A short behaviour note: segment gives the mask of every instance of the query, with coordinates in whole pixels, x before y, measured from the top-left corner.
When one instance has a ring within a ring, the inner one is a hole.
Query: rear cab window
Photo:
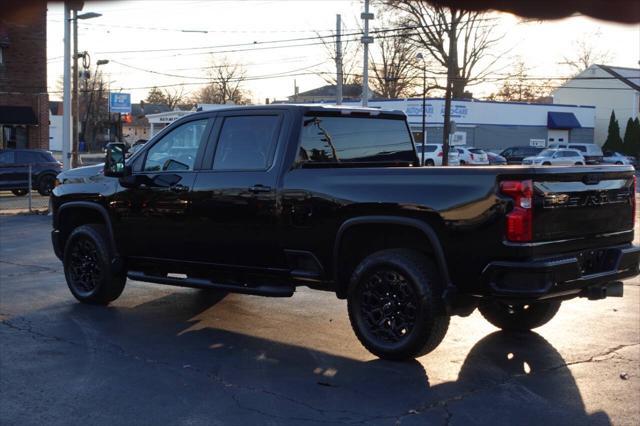
[[[399,163],[417,165],[417,159],[410,131],[403,116],[372,116],[368,114],[361,116],[345,116],[320,112],[308,112],[303,118],[298,156],[298,161],[301,165],[326,164],[389,163]]]

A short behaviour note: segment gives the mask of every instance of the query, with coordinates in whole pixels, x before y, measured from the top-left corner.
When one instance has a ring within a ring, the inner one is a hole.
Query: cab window
[[[207,119],[188,122],[174,129],[151,147],[147,153],[144,166],[142,171],[149,172],[176,171],[190,171],[194,169],[195,161],[202,139],[203,133],[207,124]]]

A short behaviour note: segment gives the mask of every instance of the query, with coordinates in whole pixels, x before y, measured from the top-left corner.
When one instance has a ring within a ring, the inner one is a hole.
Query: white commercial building
[[[617,67],[602,65],[593,65],[566,82],[553,93],[554,102],[561,104],[572,104],[591,105],[595,106],[595,142],[601,145],[606,141],[611,112],[615,110],[615,115],[619,122],[622,138],[629,118],[634,119],[640,116],[640,69]]]

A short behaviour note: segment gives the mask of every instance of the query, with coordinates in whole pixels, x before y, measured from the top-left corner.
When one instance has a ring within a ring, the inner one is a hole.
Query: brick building
[[[12,7],[10,0],[9,7],[0,12],[0,148],[49,148],[49,108],[47,88],[46,31],[47,2],[26,2],[20,7]]]

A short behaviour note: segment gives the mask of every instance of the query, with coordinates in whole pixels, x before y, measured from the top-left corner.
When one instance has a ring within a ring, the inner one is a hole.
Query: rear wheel
[[[466,165],[466,161],[464,160],[460,160],[460,165],[462,165],[462,166]]]
[[[542,165],[545,166],[549,166],[552,164],[549,162],[543,162]]]
[[[618,165],[622,165],[624,164],[620,161],[618,161],[614,164]]]
[[[540,302],[529,304],[517,304],[515,305],[507,304],[497,301],[489,301],[479,305],[479,310],[483,317],[492,324],[497,327],[507,331],[527,331],[542,326],[551,320],[559,310],[561,303],[560,301],[552,301]]]
[[[580,162],[576,162],[575,165],[577,166],[584,165],[584,163]]]
[[[77,226],[68,238],[65,246],[63,263],[66,281],[71,292],[77,300],[86,303],[105,305],[118,298],[123,291],[126,280],[125,272],[116,270],[112,263],[112,253],[105,226],[96,224]]]
[[[418,357],[434,350],[444,338],[449,324],[449,319],[442,298],[442,283],[437,269],[431,260],[418,252],[404,249],[390,249],[377,252],[364,259],[358,266],[352,276],[348,297],[348,308],[350,321],[358,339],[370,352],[383,359],[404,360]]]
[[[17,189],[11,191],[14,195],[19,197],[24,196],[29,192],[25,189]]]
[[[425,165],[428,166],[435,166],[435,164],[433,160],[429,159],[428,158],[425,162]]]
[[[55,185],[55,176],[51,175],[45,175],[40,178],[38,185],[38,191],[40,195],[45,196],[49,196],[51,193]]]

